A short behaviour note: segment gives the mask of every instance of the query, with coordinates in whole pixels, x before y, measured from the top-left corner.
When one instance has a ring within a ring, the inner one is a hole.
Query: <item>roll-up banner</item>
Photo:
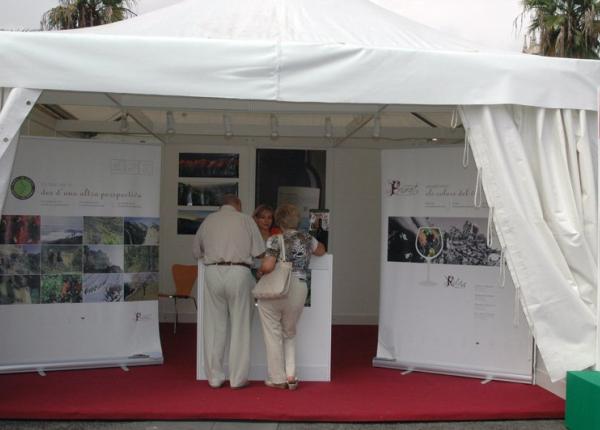
[[[489,243],[488,236],[494,232],[493,225],[488,229],[489,209],[478,183],[476,168],[473,161],[464,169],[462,165],[463,152],[462,148],[431,148],[382,151],[382,254],[379,334],[377,356],[374,360],[374,366],[426,371],[484,378],[524,382],[532,382],[534,345],[527,322],[519,304],[508,270],[504,271],[501,247],[495,235]]]
[[[161,147],[156,145],[127,144],[65,139],[23,138],[19,142],[6,204],[0,219],[0,351],[0,372],[41,371],[57,369],[159,364],[163,361],[158,329],[158,259]]]

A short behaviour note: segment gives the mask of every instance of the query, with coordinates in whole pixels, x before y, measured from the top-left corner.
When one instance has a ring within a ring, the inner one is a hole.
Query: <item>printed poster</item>
[[[135,356],[156,362],[162,360],[158,331],[157,309],[159,258],[160,147],[153,145],[121,144],[63,139],[22,138],[19,142],[9,192],[0,222],[0,319],[9,348],[0,349],[0,371],[11,371],[16,364],[30,363],[32,368],[61,367],[61,361],[74,366],[92,367],[100,361],[104,367],[113,358],[116,366],[124,363],[124,357]],[[18,340],[27,335],[27,346]]]
[[[477,174],[475,166],[462,167],[462,148],[431,148],[382,151],[382,225],[380,314],[378,350],[374,363],[380,366],[519,381],[532,381],[533,343],[525,317],[517,303],[516,293],[508,272],[503,266],[502,248],[488,219],[489,212],[484,196],[476,196]],[[481,208],[475,206],[475,197],[482,202]]]

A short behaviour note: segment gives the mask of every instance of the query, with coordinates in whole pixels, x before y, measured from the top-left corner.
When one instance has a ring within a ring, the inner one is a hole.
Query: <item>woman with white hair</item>
[[[310,275],[308,267],[310,262],[311,255],[321,256],[325,254],[325,246],[307,233],[296,230],[300,219],[299,210],[292,204],[282,204],[275,212],[275,221],[282,231],[286,260],[292,263],[292,277],[288,293],[285,297],[276,299],[260,299],[257,303],[261,320],[266,347],[267,355],[268,379],[264,382],[268,387],[295,390],[298,386],[295,364],[295,345],[296,325],[302,313],[308,290],[307,281]],[[281,253],[279,237],[275,235],[268,238],[266,252],[259,270],[259,274],[272,272]]]

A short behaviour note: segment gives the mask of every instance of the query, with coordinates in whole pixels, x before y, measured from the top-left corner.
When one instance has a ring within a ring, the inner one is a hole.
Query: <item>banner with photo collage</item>
[[[488,209],[483,195],[476,196],[477,171],[473,162],[466,168],[462,167],[463,148],[446,148],[382,150],[382,257],[378,351],[374,362],[376,366],[425,371],[522,382],[531,382],[533,373],[533,341],[508,271],[503,272],[501,247],[496,236],[488,243],[488,234],[495,234],[492,227],[488,233]],[[475,206],[475,198],[482,203],[480,208]]]
[[[0,324],[3,328],[0,352],[0,372],[163,363],[158,330],[160,166],[161,146],[111,143],[65,139],[21,138],[12,173],[9,194],[0,221]]]

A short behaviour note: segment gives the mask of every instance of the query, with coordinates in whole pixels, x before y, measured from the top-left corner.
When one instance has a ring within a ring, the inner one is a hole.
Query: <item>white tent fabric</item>
[[[74,30],[81,33],[94,34],[212,39],[245,41],[262,40],[315,44],[344,44],[358,46],[372,46],[393,48],[474,52],[479,49],[471,43],[457,39],[390,12],[373,3],[360,0],[349,0],[342,3],[334,0],[249,0],[245,1],[227,0],[216,2],[197,0],[187,0],[167,8],[159,9],[136,18],[107,25]]]
[[[598,207],[595,166],[593,162],[598,151],[593,139],[597,134],[595,116],[592,112],[503,106],[489,107],[466,106],[462,111],[475,160],[482,173],[481,178],[488,202],[493,211],[494,221],[515,285],[519,289],[521,301],[548,372],[553,381],[563,378],[567,370],[581,370],[595,364],[595,331],[597,262],[597,225]]]
[[[600,83],[600,62],[545,58],[511,53],[484,52],[396,15],[366,0],[230,0],[215,2],[188,0],[172,7],[98,29],[62,32],[0,32],[0,86],[63,90],[304,102],[459,105],[486,104],[508,104],[596,110],[594,90]]]
[[[463,105],[478,165],[483,168],[485,185],[497,225],[508,252],[511,273],[522,290],[522,298],[547,365],[554,379],[564,376],[564,370],[585,367],[594,363],[594,309],[596,238],[596,196],[590,175],[592,112],[597,110],[596,91],[600,84],[600,61],[547,58],[511,53],[486,52],[388,12],[367,0],[188,0],[176,6],[105,27],[65,32],[0,32],[0,87],[269,101],[433,105]],[[505,105],[531,106],[562,111],[519,108],[516,118]],[[589,111],[576,114],[568,109]]]
[[[0,112],[0,215],[2,212],[7,194],[18,142],[19,130],[25,119],[35,104],[41,93],[40,90],[17,89],[12,90],[7,99],[5,104]]]

